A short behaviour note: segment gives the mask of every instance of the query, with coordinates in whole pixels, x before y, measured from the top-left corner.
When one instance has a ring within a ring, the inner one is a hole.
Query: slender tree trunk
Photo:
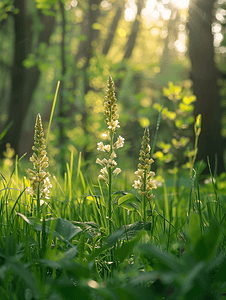
[[[79,81],[82,81],[82,94],[84,98],[90,89],[89,81],[88,76],[88,69],[90,61],[93,56],[94,47],[93,45],[98,35],[98,31],[93,28],[93,24],[97,22],[97,19],[99,15],[99,6],[102,0],[88,0],[89,8],[84,17],[81,27],[81,34],[86,36],[86,40],[80,42],[78,51],[75,57],[75,61],[78,62],[84,59],[84,63],[80,71],[79,69],[76,75],[76,79],[75,88],[77,84],[78,86]],[[82,123],[83,127],[84,135],[88,136],[89,133],[87,129],[87,122],[88,114],[85,103],[84,99],[80,106],[77,110],[79,110],[82,115]],[[88,141],[86,146],[84,144],[83,156],[85,161],[87,161],[90,153],[87,150]],[[95,7],[95,9],[92,8]]]
[[[124,55],[123,60],[125,59],[129,59],[131,57],[133,49],[134,49],[135,44],[137,35],[139,30],[141,14],[142,9],[144,6],[144,0],[139,0],[137,4],[137,15],[135,20],[133,23],[131,33],[128,40],[126,47],[126,50]]]
[[[132,54],[133,50],[135,46],[137,35],[139,31],[140,24],[141,12],[144,6],[144,0],[138,0],[137,3],[137,13],[136,18],[133,23],[132,26],[131,33],[128,39],[125,49],[126,49],[122,61],[127,60],[129,60]],[[119,92],[122,82],[122,79],[120,79],[115,82],[116,92],[120,93]],[[119,71],[125,71],[126,73],[126,68],[124,67]]]
[[[64,106],[64,79],[66,72],[65,50],[65,37],[66,31],[65,33],[66,22],[64,4],[60,1],[59,1],[62,20],[62,31],[61,52],[61,79],[61,83],[59,93],[59,111],[58,115],[59,119],[58,124],[59,122],[59,140],[60,154],[61,174],[63,175],[66,170],[65,161],[65,149],[66,143],[65,126],[64,121],[65,117]]]
[[[15,7],[19,8],[19,13],[14,16],[14,30],[15,34],[14,55],[12,73],[11,96],[8,109],[8,118],[5,125],[5,129],[10,123],[11,126],[7,133],[1,141],[0,148],[0,157],[2,157],[6,143],[10,143],[15,150],[16,154],[23,154],[18,152],[19,148],[19,142],[26,114],[31,103],[33,93],[38,83],[40,72],[37,65],[29,69],[28,69],[23,66],[23,62],[32,50],[32,37],[31,20],[27,11],[28,1],[14,0]],[[41,21],[45,29],[40,35],[39,42],[49,43],[49,39],[54,27],[54,17],[41,15]]]
[[[221,111],[220,104],[219,87],[217,83],[218,77],[218,72],[214,60],[214,55],[213,36],[211,32],[211,27],[213,16],[214,0],[194,0],[190,2],[189,11],[189,20],[188,24],[189,34],[189,52],[192,68],[191,75],[193,82],[193,91],[197,98],[194,112],[195,118],[198,114],[202,114],[202,127],[201,134],[199,138],[197,160],[202,160],[207,161],[207,156],[209,157],[212,171],[216,170],[218,175],[225,170],[223,155],[224,146],[221,131]],[[208,173],[208,169],[206,169],[204,173]]]
[[[164,49],[161,57],[160,58],[159,64],[160,66],[160,74],[164,74],[165,70],[167,70],[168,66],[172,64],[173,59],[175,55],[175,50],[171,51],[173,50],[169,49],[169,42],[176,41],[178,32],[177,27],[175,26],[178,21],[179,17],[180,17],[179,12],[173,10],[176,8],[170,7],[172,13],[171,14],[172,16],[175,12],[175,17],[170,19],[169,20],[167,26],[168,32],[167,36],[164,40]]]
[[[116,30],[117,27],[122,14],[122,10],[121,6],[118,6],[118,8],[116,12],[112,22],[111,25],[109,33],[104,45],[102,53],[105,55],[107,55],[112,43]]]

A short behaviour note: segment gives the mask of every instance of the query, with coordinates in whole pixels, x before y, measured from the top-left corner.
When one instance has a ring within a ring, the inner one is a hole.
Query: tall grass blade
[[[6,134],[9,129],[13,124],[13,122],[10,122],[6,127],[0,134],[0,140],[3,139],[3,138]]]
[[[13,212],[14,211],[17,204],[25,191],[27,187],[25,187],[16,200],[14,205],[10,214],[10,218],[12,216]]]
[[[54,111],[57,98],[59,88],[60,84],[60,81],[58,81],[56,90],[53,103],[50,117],[48,128],[46,138],[46,146],[48,142],[48,140],[49,134],[52,121]]]
[[[154,138],[153,144],[151,148],[150,158],[151,157],[153,157],[153,155],[156,143],[158,131],[160,126],[162,112],[164,107],[163,105],[159,114],[157,122],[155,135]]]

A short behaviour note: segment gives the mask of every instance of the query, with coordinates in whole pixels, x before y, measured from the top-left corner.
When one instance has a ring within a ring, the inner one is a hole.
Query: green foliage
[[[162,118],[163,120],[161,126],[167,125],[168,131],[170,131],[170,136],[164,136],[164,142],[160,136],[160,140],[157,144],[159,150],[155,153],[153,157],[156,158],[156,162],[161,168],[165,165],[170,163],[173,168],[171,171],[172,173],[177,172],[181,167],[185,168],[190,168],[190,165],[186,158],[192,155],[191,147],[191,138],[193,134],[191,125],[194,124],[194,120],[193,113],[194,107],[193,103],[196,101],[196,97],[192,95],[190,90],[184,87],[177,85],[175,85],[171,81],[168,88],[163,88],[163,94],[167,99],[165,102],[163,110],[160,103],[155,103],[152,107],[160,112],[162,110]]]
[[[50,10],[54,7],[55,8],[58,3],[58,1],[56,0],[36,0],[36,5],[38,9],[42,10],[42,14],[43,13],[46,15],[54,16],[55,14],[56,13],[52,10]]]
[[[39,206],[34,197],[29,197],[25,191],[29,186],[29,182],[18,173],[18,165],[21,164],[21,159],[17,161],[13,172],[8,180],[1,174],[0,203],[0,223],[2,234],[0,238],[0,293],[8,300],[40,299],[47,300],[69,300],[72,296],[78,299],[120,299],[161,299],[165,297],[172,299],[219,299],[226,289],[225,282],[226,261],[225,250],[225,230],[226,198],[219,193],[225,188],[224,176],[220,177],[215,184],[211,173],[211,183],[203,186],[199,186],[199,177],[203,167],[199,164],[196,171],[189,184],[179,187],[177,196],[172,194],[173,188],[168,184],[167,180],[163,180],[163,188],[156,188],[155,198],[150,201],[150,209],[145,209],[147,216],[143,218],[143,202],[133,193],[131,185],[124,183],[124,190],[119,189],[120,181],[116,180],[110,192],[111,223],[109,220],[109,191],[108,186],[95,185],[90,181],[98,179],[84,176],[81,171],[81,154],[75,167],[72,153],[64,179],[52,173],[52,196]],[[142,145],[140,162],[145,170],[149,170],[150,148],[146,130]],[[195,133],[199,134],[201,118],[198,118],[195,124]],[[105,149],[100,142],[97,147]],[[107,126],[113,125],[107,120]],[[41,129],[36,125],[36,131]],[[162,142],[162,148],[166,145]]]
[[[3,0],[2,2],[1,0],[0,7],[0,22],[6,21],[5,20],[9,17],[7,16],[11,13],[12,14],[17,14],[19,12],[18,8],[16,8],[13,4],[13,0]]]

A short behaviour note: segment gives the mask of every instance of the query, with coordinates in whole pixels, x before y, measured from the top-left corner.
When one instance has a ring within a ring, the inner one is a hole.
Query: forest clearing
[[[225,144],[226,130],[225,107],[226,49],[225,44],[226,0],[122,0],[38,0],[34,1],[4,0],[0,4],[0,222],[0,299],[13,300],[63,300],[84,299],[135,300],[158,299],[187,300],[226,299],[226,195]]]

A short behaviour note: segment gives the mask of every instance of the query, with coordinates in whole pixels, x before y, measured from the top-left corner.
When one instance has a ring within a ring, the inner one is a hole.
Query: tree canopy
[[[202,128],[198,146],[199,150],[197,159],[207,161],[208,155],[212,170],[220,173],[226,170],[224,166],[226,126],[224,109],[225,103],[225,58],[226,48],[225,44],[226,4],[225,0],[157,0],[35,0],[5,0],[0,3],[0,93],[1,97],[0,108],[0,154],[2,158],[8,142],[18,155],[31,151],[33,121],[38,112],[42,114],[44,122],[48,122],[57,82],[61,81],[50,138],[50,144],[52,156],[52,165],[57,160],[63,167],[72,150],[77,155],[81,150],[86,161],[92,160],[92,152],[102,131],[104,89],[107,77],[110,73],[115,82],[117,96],[122,120],[123,135],[128,143],[123,153],[133,161],[139,150],[139,144],[136,138],[148,125],[153,138],[159,112],[163,106],[162,121],[159,131],[159,140],[156,150],[168,155],[167,144],[173,147],[176,154],[161,161],[170,162],[180,160],[176,145],[183,144],[180,139],[186,137],[190,142],[184,144],[182,153],[192,149],[193,125],[197,116],[202,114]],[[197,101],[191,101],[191,106],[185,107],[184,97],[191,98],[194,93]],[[164,129],[171,125],[171,137]],[[170,101],[173,94],[178,101]],[[163,90],[171,87],[167,95]],[[185,157],[180,163],[186,163]],[[176,95],[178,87],[181,91]]]

